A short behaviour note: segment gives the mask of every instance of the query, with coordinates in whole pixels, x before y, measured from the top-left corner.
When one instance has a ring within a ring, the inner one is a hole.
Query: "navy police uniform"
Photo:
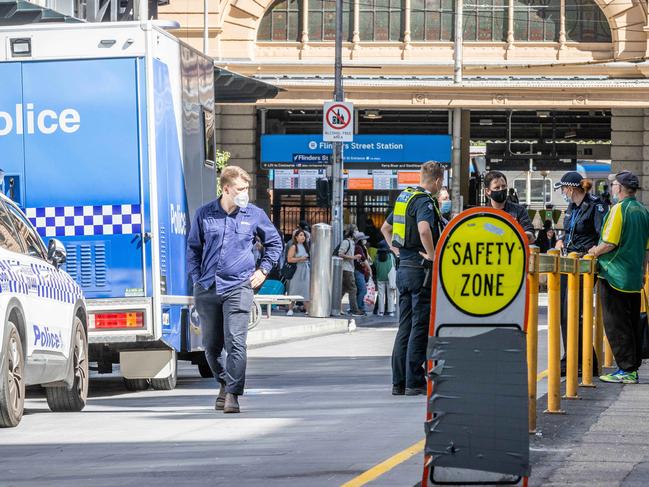
[[[420,187],[405,189],[398,198],[393,212],[387,217],[387,223],[392,225],[394,238],[392,245],[399,248],[399,266],[397,272],[397,286],[400,294],[399,301],[399,327],[395,340],[392,357],[393,393],[409,393],[408,389],[416,391],[426,387],[425,365],[431,298],[431,285],[429,277],[431,266],[418,252],[425,252],[419,235],[418,222],[429,222],[435,245],[441,234],[443,223],[436,199]]]

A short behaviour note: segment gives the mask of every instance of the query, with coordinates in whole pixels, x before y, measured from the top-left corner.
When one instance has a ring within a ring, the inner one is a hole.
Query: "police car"
[[[81,411],[85,406],[88,388],[88,365],[87,316],[83,296],[80,288],[67,273],[60,269],[66,258],[65,247],[55,239],[50,240],[47,248],[25,216],[15,204],[4,195],[0,195],[0,315],[4,318],[0,330],[0,427],[14,427],[19,423],[23,414],[26,386],[39,384],[45,387],[47,402],[52,411]]]

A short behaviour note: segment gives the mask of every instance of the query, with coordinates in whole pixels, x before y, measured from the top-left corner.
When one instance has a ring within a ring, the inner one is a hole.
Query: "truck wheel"
[[[202,378],[213,378],[213,373],[206,358],[204,353],[201,353],[201,357],[197,363],[199,373]]]
[[[79,318],[75,316],[74,325],[74,345],[73,352],[74,382],[71,390],[66,386],[46,387],[46,397],[48,405],[53,412],[78,412],[84,409],[87,399],[89,384],[88,361],[88,345],[86,333],[83,324]]]
[[[177,355],[174,349],[172,354],[171,365],[172,372],[168,377],[161,379],[151,378],[151,384],[152,388],[156,390],[172,390],[176,387],[177,379]]]
[[[123,378],[123,382],[126,389],[130,391],[141,391],[149,389],[149,379],[131,379]]]
[[[11,322],[7,322],[6,331],[3,347],[5,352],[0,369],[0,427],[14,427],[18,425],[22,417],[24,409],[25,390],[24,373],[24,356],[20,336],[16,326]]]

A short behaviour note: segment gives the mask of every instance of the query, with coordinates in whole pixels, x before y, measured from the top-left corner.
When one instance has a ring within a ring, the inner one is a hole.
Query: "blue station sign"
[[[349,169],[415,169],[423,163],[432,160],[443,163],[451,163],[451,137],[447,135],[412,135],[368,134],[366,135],[356,135],[353,142],[343,143],[343,160]],[[323,141],[321,134],[307,135],[261,135],[261,167],[266,169],[295,168],[297,164],[306,162],[312,155],[310,167],[324,167],[329,159],[318,159],[318,156],[332,156],[333,143]]]

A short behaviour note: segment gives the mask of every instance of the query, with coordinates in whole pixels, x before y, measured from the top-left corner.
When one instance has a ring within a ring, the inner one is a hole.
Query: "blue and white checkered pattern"
[[[14,260],[4,260],[0,261],[0,292],[7,292],[26,295],[35,295],[39,297],[73,304],[83,296],[80,287],[62,270],[54,269],[50,266],[31,263],[27,264]]]
[[[141,208],[139,204],[125,204],[121,205],[83,206],[48,207],[40,208],[26,208],[26,214],[28,218],[42,237],[77,236],[136,234],[141,233],[142,223]]]

